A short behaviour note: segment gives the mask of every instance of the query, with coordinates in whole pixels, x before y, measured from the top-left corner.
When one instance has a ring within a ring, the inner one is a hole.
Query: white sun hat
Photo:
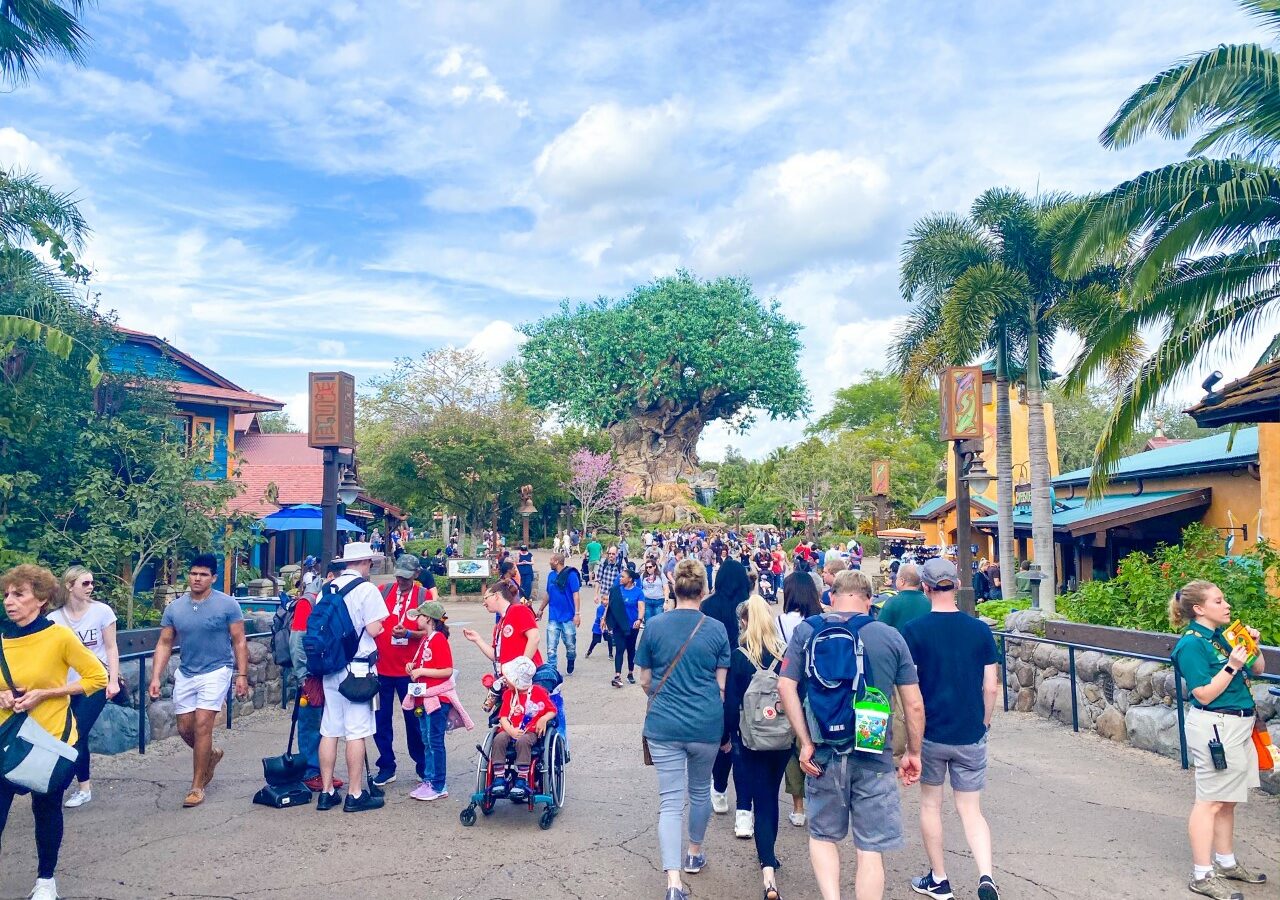
[[[343,555],[335,558],[332,562],[343,562],[347,563],[381,559],[383,554],[372,550],[371,544],[367,542],[353,542],[345,545],[343,549]]]

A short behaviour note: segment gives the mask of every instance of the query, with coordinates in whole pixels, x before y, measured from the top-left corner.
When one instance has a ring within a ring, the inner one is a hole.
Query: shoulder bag
[[[649,698],[646,710],[646,717],[654,701],[668,678],[677,666],[688,647],[702,625],[706,620],[706,616],[702,615],[664,673],[657,686]],[[651,767],[653,763],[647,738],[642,735],[642,753],[644,765]]]
[[[0,776],[21,793],[32,792],[42,794],[61,793],[71,781],[78,756],[77,748],[66,742],[72,730],[72,713],[68,704],[66,723],[60,739],[50,734],[25,712],[14,712],[0,729]],[[0,671],[9,690],[16,695],[19,693],[14,684],[0,641]]]

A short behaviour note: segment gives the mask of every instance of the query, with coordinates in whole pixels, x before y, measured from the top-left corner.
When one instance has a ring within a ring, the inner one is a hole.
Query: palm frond
[[[22,83],[37,72],[43,58],[63,58],[80,65],[84,58],[84,47],[91,38],[78,19],[91,0],[4,0],[0,5],[0,75],[10,86]]]
[[[1237,0],[1238,4],[1243,7],[1248,15],[1256,20],[1262,25],[1280,33],[1280,0]]]

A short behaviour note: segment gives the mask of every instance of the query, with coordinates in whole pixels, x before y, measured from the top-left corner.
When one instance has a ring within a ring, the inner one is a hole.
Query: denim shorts
[[[933,786],[942,786],[949,772],[952,789],[959,792],[980,792],[985,786],[987,766],[987,741],[984,736],[978,743],[966,745],[953,745],[923,740],[921,759],[922,766],[921,783]]]
[[[870,768],[859,764],[854,758],[855,752],[848,755],[832,757],[821,777],[805,776],[808,830],[813,839],[834,843],[843,840],[852,828],[853,842],[857,849],[864,852],[882,852],[900,849],[904,846],[900,804],[895,772],[891,769]]]

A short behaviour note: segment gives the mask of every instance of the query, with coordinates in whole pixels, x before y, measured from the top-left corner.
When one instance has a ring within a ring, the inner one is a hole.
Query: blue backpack
[[[346,595],[358,585],[368,583],[366,579],[358,576],[340,590],[335,590],[332,581],[325,585],[308,619],[302,646],[306,655],[308,674],[320,677],[342,671],[348,666],[356,654],[361,636],[355,629],[345,602]]]
[[[820,614],[805,620],[814,630],[806,645],[804,668],[805,706],[809,729],[815,743],[830,745],[839,753],[851,751],[855,740],[855,718],[854,703],[872,683],[871,671],[864,663],[864,647],[859,635],[860,628],[874,620],[868,615],[858,615],[848,619],[829,619]]]

